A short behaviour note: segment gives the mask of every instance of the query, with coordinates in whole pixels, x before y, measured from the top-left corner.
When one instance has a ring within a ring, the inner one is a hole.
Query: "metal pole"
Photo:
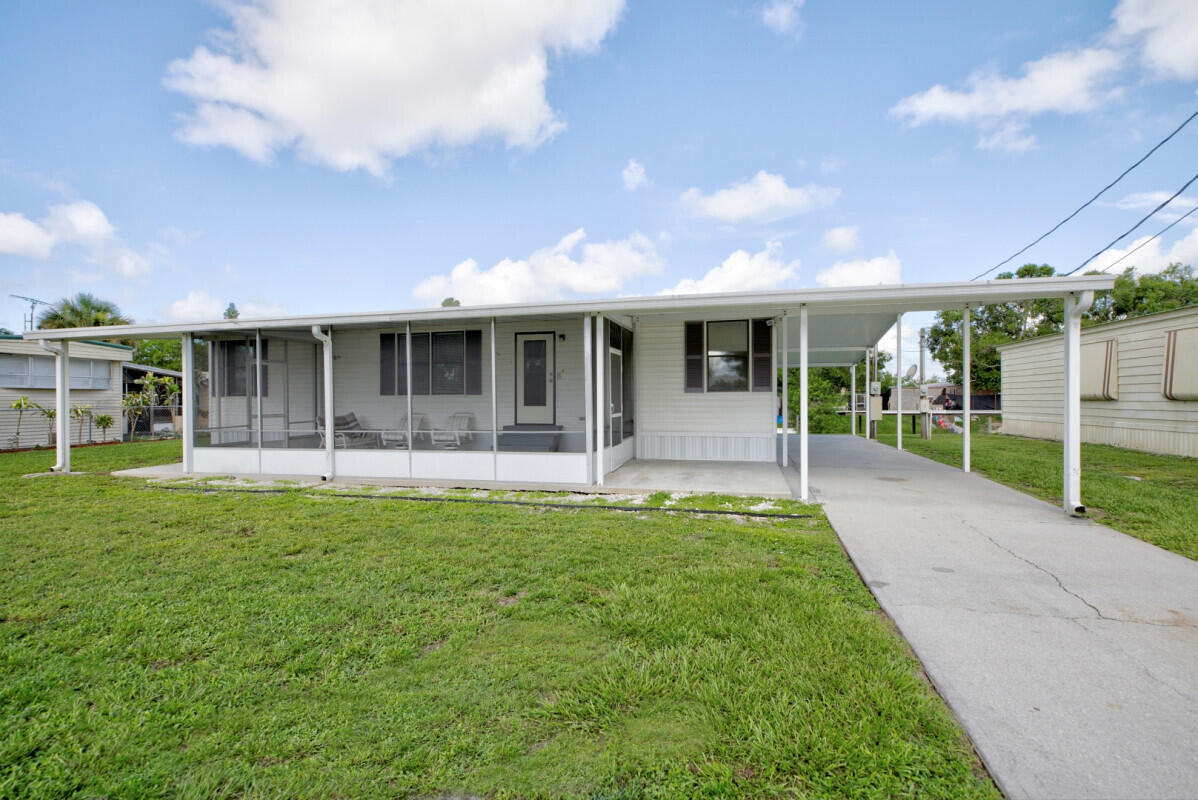
[[[962,345],[963,361],[962,374],[963,378],[962,393],[962,404],[964,415],[962,450],[963,471],[967,473],[971,471],[971,427],[970,423],[971,401],[971,311],[969,305],[965,305],[963,309],[962,330]]]
[[[414,445],[413,402],[412,367],[412,337],[410,320],[405,325],[405,378],[407,417],[407,439],[409,478],[413,478],[414,460],[413,455]]]
[[[257,421],[256,425],[258,461],[258,473],[262,473],[263,422],[262,342],[260,329],[255,329],[255,336],[255,398]]]
[[[182,408],[183,468],[184,472],[188,474],[193,473],[194,427],[194,358],[192,333],[183,333],[182,338]]]
[[[789,450],[788,446],[789,438],[789,373],[788,330],[788,313],[784,311],[782,315],[781,347],[782,355],[782,462],[783,469],[789,467]]]
[[[1080,325],[1082,316],[1093,303],[1093,292],[1084,292],[1080,295],[1072,294],[1065,299],[1064,345],[1065,349],[1064,414],[1063,448],[1064,468],[1063,505],[1066,512],[1073,514],[1083,513],[1085,509],[1081,499],[1080,486],[1081,467],[1080,454],[1081,435],[1080,402]]]
[[[808,437],[808,312],[807,305],[800,305],[800,419],[799,430],[800,452],[800,498],[804,503],[809,500],[808,480],[809,476]]]
[[[491,418],[492,445],[493,463],[493,479],[498,481],[498,439],[496,359],[496,326],[495,317],[490,317],[490,338]]]
[[[596,391],[595,400],[596,475],[595,484],[602,486],[604,482],[604,462],[606,441],[604,441],[605,417],[610,418],[610,410],[604,411],[607,407],[604,381],[605,367],[603,355],[606,351],[604,336],[604,327],[602,315],[597,315],[594,320],[595,330]]]
[[[595,433],[593,416],[594,386],[594,367],[592,329],[592,316],[586,313],[583,318],[584,393],[584,435],[587,464],[587,482],[592,485],[595,481],[594,456],[594,437]]]
[[[896,356],[895,379],[896,405],[896,447],[900,452],[903,448],[902,438],[903,434],[903,407],[902,398],[903,394],[902,387],[903,374],[902,367],[902,312],[896,316]]]
[[[313,325],[311,329],[312,336],[322,344],[323,364],[324,424],[324,437],[326,453],[326,471],[323,477],[327,481],[335,475],[335,463],[334,440],[335,432],[333,408],[334,404],[332,330],[331,325],[327,334],[323,332],[319,325]]]
[[[920,408],[920,433],[922,439],[930,439],[930,428],[928,414],[924,412],[925,408],[930,407],[930,399],[927,395],[926,376],[926,328],[920,328],[919,382],[920,388],[919,396]]]
[[[851,435],[855,437],[857,434],[857,426],[856,421],[857,417],[856,408],[856,364],[850,365],[850,406],[851,428]]]

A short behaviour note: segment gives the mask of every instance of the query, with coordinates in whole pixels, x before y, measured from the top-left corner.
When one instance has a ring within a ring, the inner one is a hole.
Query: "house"
[[[25,412],[20,419],[20,439],[17,439],[18,413],[10,408],[13,402],[22,396],[47,409],[55,409],[55,356],[37,342],[25,339],[18,335],[0,335],[0,449],[53,445],[54,425],[35,409]],[[71,444],[122,438],[122,368],[132,357],[132,347],[106,342],[85,340],[73,344],[69,375],[73,404],[90,407],[93,415],[108,414],[116,423],[107,431],[102,431],[86,420],[82,426],[76,423],[68,426]]]
[[[789,364],[801,367],[799,454],[801,496],[807,497],[806,367],[857,365],[906,312],[965,307],[1033,298],[1065,298],[1073,336],[1094,291],[1112,288],[1114,279],[1106,276],[1071,277],[630,298],[126,326],[121,335],[142,338],[183,337],[183,375],[209,374],[206,386],[183,383],[185,409],[199,390],[208,394],[208,418],[202,425],[184,415],[184,471],[191,473],[252,473],[346,477],[601,485],[606,475],[631,459],[790,462],[789,437],[778,437],[775,419]],[[58,371],[67,368],[75,342],[102,335],[103,329],[33,331],[25,335],[62,349]],[[1081,472],[1066,446],[1066,490]],[[69,470],[70,449],[63,446],[55,469]],[[70,403],[70,391],[60,386],[58,405]]]
[[[1198,457],[1198,305],[1084,328],[1080,333],[1081,385],[1081,440],[1164,454]],[[1061,408],[1065,377],[1060,335],[1036,338],[1000,347],[1004,433],[1061,440],[1063,423]]]

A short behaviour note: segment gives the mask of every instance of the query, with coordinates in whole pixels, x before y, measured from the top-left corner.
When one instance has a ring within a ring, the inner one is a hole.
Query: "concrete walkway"
[[[962,722],[1002,790],[1010,798],[1198,798],[1198,563],[1088,521],[1069,518],[1058,508],[984,479],[889,447],[846,436],[811,436],[812,488],[862,576],[918,655],[931,679]]]

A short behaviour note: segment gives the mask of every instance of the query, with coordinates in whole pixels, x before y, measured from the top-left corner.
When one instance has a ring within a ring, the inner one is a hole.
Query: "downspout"
[[[56,412],[56,447],[57,461],[50,471],[57,472],[69,472],[70,468],[69,391],[68,342],[52,343],[46,340],[39,340],[41,347],[55,356]]]
[[[333,356],[331,330],[329,334],[325,334],[319,325],[312,325],[311,332],[314,338],[322,344],[324,375],[324,402],[326,465],[326,472],[321,476],[323,480],[327,481],[333,478],[335,470],[334,408],[333,375]]]

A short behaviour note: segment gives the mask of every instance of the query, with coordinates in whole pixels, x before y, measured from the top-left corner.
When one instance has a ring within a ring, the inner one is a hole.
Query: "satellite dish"
[[[909,380],[913,378],[917,371],[917,365],[912,364],[907,370],[904,377],[905,380]]]

